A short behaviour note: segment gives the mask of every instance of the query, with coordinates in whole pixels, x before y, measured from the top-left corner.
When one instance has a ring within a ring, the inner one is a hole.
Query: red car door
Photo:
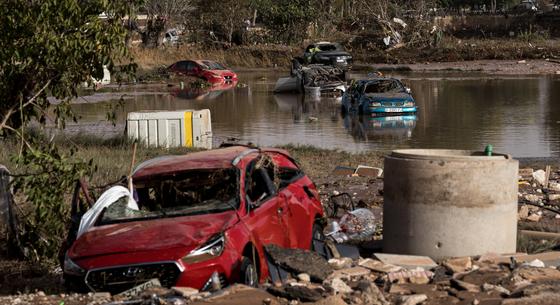
[[[244,197],[248,211],[243,220],[249,229],[261,245],[274,244],[284,247],[288,247],[290,245],[285,227],[282,223],[280,216],[284,211],[282,203],[277,196],[277,192],[270,176],[269,172],[274,172],[273,168],[265,166],[258,167],[258,158],[247,165],[244,187]]]
[[[279,203],[283,205],[283,213],[279,214],[281,222],[287,233],[290,247],[295,248],[309,248],[310,246],[312,231],[312,227],[316,217],[311,208],[311,194],[309,188],[313,184],[295,164],[283,155],[279,154],[274,154],[273,159],[276,165],[276,185],[279,185],[278,195]]]

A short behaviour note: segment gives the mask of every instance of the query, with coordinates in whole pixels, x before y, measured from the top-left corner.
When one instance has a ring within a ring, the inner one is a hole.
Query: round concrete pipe
[[[518,162],[507,155],[485,156],[481,153],[459,150],[435,150],[410,149],[393,151],[391,155],[385,158],[383,233],[383,252],[429,256],[433,258],[480,255],[486,253],[512,253],[516,251],[518,174]]]

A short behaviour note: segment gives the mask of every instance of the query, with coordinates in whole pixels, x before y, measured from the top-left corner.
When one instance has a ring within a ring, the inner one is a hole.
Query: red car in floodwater
[[[263,246],[273,244],[288,248],[311,249],[313,237],[319,238],[323,232],[318,220],[323,216],[323,210],[316,187],[286,151],[278,149],[261,149],[239,146],[226,148],[158,158],[141,163],[133,173],[134,195],[138,206],[138,210],[129,210],[126,205],[115,203],[104,210],[89,229],[76,240],[66,252],[64,264],[64,276],[67,283],[83,283],[92,291],[120,292],[156,278],[165,286],[186,286],[204,290],[212,286],[212,275],[216,271],[221,285],[238,282],[254,286],[269,276]]]
[[[188,76],[194,76],[214,84],[216,83],[231,82],[237,82],[238,80],[237,74],[227,68],[221,64],[214,61],[206,60],[182,60],[184,61],[179,61],[169,66],[168,70],[173,73]]]

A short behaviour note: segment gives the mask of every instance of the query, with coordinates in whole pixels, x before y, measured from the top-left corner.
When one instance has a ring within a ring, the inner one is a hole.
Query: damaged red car
[[[227,68],[223,65],[217,62],[209,60],[182,60],[171,65],[168,69],[171,72],[181,75],[197,77],[212,84],[229,83],[237,83],[238,77],[236,73]]]
[[[279,149],[260,149],[241,146],[224,148],[181,155],[160,157],[140,164],[134,171],[132,196],[117,196],[94,217],[90,221],[91,225],[75,240],[66,252],[63,271],[66,283],[78,283],[92,291],[121,292],[156,278],[164,287],[185,286],[206,290],[218,281],[221,286],[237,282],[255,286],[268,278],[268,269],[264,245],[273,244],[287,248],[311,249],[313,237],[321,236],[320,219],[324,214],[316,187],[287,152]]]

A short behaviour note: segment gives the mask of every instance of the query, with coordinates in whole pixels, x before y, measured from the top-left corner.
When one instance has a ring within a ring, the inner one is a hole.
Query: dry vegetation
[[[152,70],[163,66],[167,66],[179,60],[190,59],[206,59],[215,60],[223,63],[231,67],[254,68],[289,67],[292,57],[299,55],[300,51],[296,48],[278,45],[238,46],[234,46],[226,49],[222,48],[205,47],[201,45],[183,45],[178,47],[168,47],[156,49],[136,48],[131,49],[135,59],[141,71]]]

